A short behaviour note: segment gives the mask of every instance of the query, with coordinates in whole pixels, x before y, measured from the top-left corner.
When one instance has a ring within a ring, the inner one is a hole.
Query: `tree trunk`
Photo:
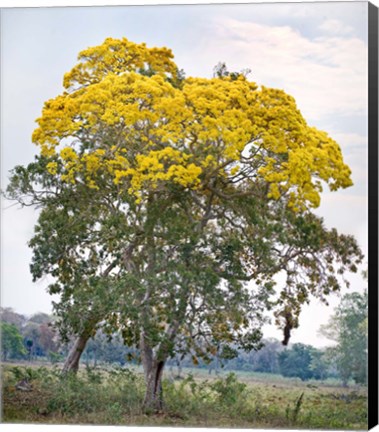
[[[162,377],[165,362],[161,361],[158,362],[154,361],[149,370],[145,372],[146,384],[146,391],[143,406],[146,411],[151,412],[149,411],[156,412],[163,410],[163,400]]]
[[[70,372],[76,373],[78,371],[80,358],[85,348],[86,344],[90,337],[90,335],[87,331],[78,336],[66,359],[62,370],[62,374],[66,374]]]
[[[182,369],[181,362],[179,361],[177,362],[178,374],[178,378],[182,378]]]
[[[163,410],[163,400],[162,377],[164,367],[166,359],[157,359],[156,354],[154,355],[153,351],[146,341],[143,331],[141,333],[140,348],[142,363],[144,371],[146,387],[146,391],[143,405],[143,409],[147,412],[157,412]]]

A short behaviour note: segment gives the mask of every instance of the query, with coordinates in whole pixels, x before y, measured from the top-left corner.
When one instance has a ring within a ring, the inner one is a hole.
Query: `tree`
[[[24,316],[15,312],[12,308],[1,308],[0,306],[0,313],[1,321],[5,322],[9,324],[13,324],[19,329],[17,330],[21,330],[23,326],[27,320],[28,319]]]
[[[94,337],[91,338],[86,345],[86,348],[84,354],[88,365],[90,360],[92,360],[95,367],[98,361],[110,363],[118,363],[122,365],[126,363],[127,357],[130,351],[124,344],[122,338],[119,334],[106,335],[103,331],[99,330]]]
[[[347,385],[349,380],[352,379],[357,383],[362,384],[367,384],[367,351],[368,345],[367,322],[368,300],[367,290],[361,294],[357,292],[344,295],[342,299],[340,305],[336,308],[327,325],[322,326],[320,330],[321,334],[334,341],[336,345],[328,350],[329,357],[336,362],[337,369],[340,377],[344,385]]]
[[[28,321],[24,327],[22,333],[25,342],[28,349],[29,356],[29,360],[32,360],[36,356],[43,356],[44,354],[43,350],[39,343],[40,335],[40,325],[36,323]]]
[[[35,230],[35,235],[30,243],[34,253],[31,269],[34,280],[38,279],[44,274],[51,274],[57,277],[58,282],[50,285],[49,289],[50,293],[61,293],[61,301],[54,304],[55,320],[54,325],[58,330],[62,341],[68,343],[71,334],[78,335],[67,357],[63,371],[77,371],[79,364],[79,360],[88,340],[96,333],[96,327],[100,321],[106,318],[107,312],[115,310],[111,299],[117,299],[121,294],[117,291],[121,285],[116,276],[109,274],[115,267],[117,262],[114,258],[106,267],[102,268],[109,255],[106,250],[100,251],[99,256],[96,251],[98,234],[92,232],[88,235],[87,231],[94,230],[96,225],[100,223],[102,219],[101,212],[95,211],[92,201],[96,198],[85,190],[78,190],[74,196],[68,191],[62,191],[59,199],[65,203],[61,209],[60,204],[54,197],[47,203],[41,211],[38,224]],[[103,229],[111,233],[113,225],[124,221],[114,216],[105,221]],[[51,240],[46,248],[46,238]]]
[[[264,346],[258,351],[253,353],[252,360],[253,365],[253,370],[258,372],[273,373],[279,373],[279,368],[278,357],[279,353],[283,350],[283,346],[278,340],[274,339],[269,339],[264,341]]]
[[[85,50],[79,56],[79,62],[64,78],[65,92],[45,104],[32,140],[40,149],[40,154],[28,167],[15,167],[7,195],[23,204],[41,206],[41,214],[30,244],[33,250],[32,272],[36,280],[48,273],[56,279],[49,289],[62,297],[55,307],[59,329],[79,335],[68,364],[76,366],[87,341],[101,327],[105,332],[120,331],[127,345],[139,347],[146,380],[145,407],[153,410],[162,408],[161,377],[166,361],[177,353],[190,352],[195,363],[200,357],[206,360],[222,345],[233,345],[249,350],[259,345],[266,309],[272,310],[288,341],[291,329],[297,326],[301,306],[313,295],[324,301],[331,292],[339,290],[344,272],[355,271],[362,255],[354,239],[325,228],[321,219],[310,212],[319,205],[323,183],[333,190],[351,185],[350,170],[343,160],[339,146],[325,133],[308,126],[291,97],[279,90],[259,87],[243,74],[220,74],[212,79],[184,77],[173,61],[171,51],[109,38],[102,45]],[[286,284],[275,291],[273,277],[281,272],[286,275]]]
[[[25,348],[23,344],[23,339],[19,331],[15,325],[4,322],[0,322],[1,340],[1,352],[3,361],[7,361],[9,357],[13,358],[15,357],[22,356],[26,354]]]
[[[55,352],[57,349],[59,344],[56,332],[53,330],[52,326],[47,323],[42,323],[39,328],[39,344],[42,349],[45,356],[49,356],[51,352]]]
[[[305,344],[297,343],[292,346],[291,349],[283,350],[278,356],[279,366],[281,374],[286,377],[299,377],[303,381],[311,379],[314,375],[311,367],[312,361],[312,357],[313,347]]]
[[[55,351],[58,346],[58,336],[53,327],[53,321],[52,317],[44,313],[37,313],[30,317],[29,319],[23,327],[21,333],[25,341],[29,354],[30,361],[35,356],[44,357],[49,355],[50,351]]]
[[[28,321],[31,322],[42,325],[43,324],[47,324],[51,322],[52,320],[52,319],[49,315],[45,313],[40,312],[31,316]]]
[[[320,350],[314,349],[311,353],[312,358],[310,367],[312,371],[312,378],[319,380],[323,380],[327,378],[330,374],[331,364],[327,354],[326,350]]]
[[[260,345],[254,350],[250,352],[246,352],[238,350],[238,356],[227,360],[225,363],[225,368],[229,370],[239,370],[254,371],[258,372],[276,374],[280,373],[277,356],[284,348],[282,343],[278,340],[274,338],[270,338],[266,339],[262,339]]]

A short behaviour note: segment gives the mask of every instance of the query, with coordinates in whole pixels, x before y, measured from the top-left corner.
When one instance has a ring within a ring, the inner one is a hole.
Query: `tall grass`
[[[7,367],[3,374],[3,422],[64,423],[124,425],[157,425],[269,428],[363,429],[367,427],[367,397],[363,391],[326,387],[290,385],[281,386],[269,381],[251,383],[247,381],[242,382],[234,373],[207,379],[189,374],[182,380],[165,379],[163,385],[165,405],[162,412],[147,416],[142,409],[144,386],[142,375],[134,369],[114,368],[105,370],[88,368],[75,375],[63,377],[58,369],[19,367]],[[27,380],[31,390],[27,392],[17,391],[15,385],[21,380]]]

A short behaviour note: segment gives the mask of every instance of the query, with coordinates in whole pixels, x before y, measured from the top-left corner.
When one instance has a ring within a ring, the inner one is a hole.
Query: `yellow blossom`
[[[268,199],[286,199],[288,207],[296,211],[319,206],[323,182],[332,190],[351,186],[351,171],[344,162],[340,147],[325,133],[309,126],[296,106],[295,100],[283,91],[259,86],[240,75],[237,80],[230,77],[218,78],[187,78],[178,84],[177,71],[171,51],[166,48],[151,48],[122,39],[107,38],[102,45],[84,50],[79,55],[79,62],[64,78],[65,91],[45,104],[32,138],[45,158],[58,157],[62,181],[74,184],[78,181],[95,190],[105,183],[117,185],[118,189],[133,195],[141,203],[148,192],[170,184],[207,193],[213,183],[242,191],[254,190],[255,181],[267,183]],[[58,163],[50,161],[45,167],[51,175],[58,175]],[[156,74],[141,73],[147,68]],[[242,170],[244,175],[236,176]]]
[[[49,162],[46,166],[47,171],[52,175],[56,175],[57,174],[57,170],[58,166],[57,162],[53,161],[51,162]]]

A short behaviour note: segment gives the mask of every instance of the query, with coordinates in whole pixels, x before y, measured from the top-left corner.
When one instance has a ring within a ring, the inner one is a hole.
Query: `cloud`
[[[348,164],[352,171],[352,177],[354,184],[354,193],[366,197],[367,195],[368,173],[368,140],[367,136],[354,133],[338,132],[330,132],[329,134],[340,146],[342,150],[344,161]]]
[[[366,256],[368,252],[368,196],[354,195],[352,188],[342,192],[324,192],[321,199],[321,204],[319,208],[315,209],[314,213],[324,218],[325,223],[328,228],[336,227],[340,233],[348,234],[354,236]]]
[[[367,151],[368,147],[368,140],[366,136],[355,133],[337,132],[331,132],[328,134],[341,145],[341,147],[348,149],[354,149],[358,148],[361,150],[366,148]]]
[[[307,119],[315,123],[330,116],[366,115],[367,109],[367,46],[364,41],[353,36],[343,37],[326,33],[312,39],[304,37],[300,32],[289,26],[269,25],[230,19],[221,18],[212,22],[212,37],[204,39],[199,46],[198,57],[201,63],[225,61],[230,69],[251,68],[252,77],[259,84],[281,88],[295,97],[299,107]]]
[[[354,32],[354,28],[336,19],[329,19],[325,21],[319,26],[320,30],[329,34],[340,35],[350,35]]]

